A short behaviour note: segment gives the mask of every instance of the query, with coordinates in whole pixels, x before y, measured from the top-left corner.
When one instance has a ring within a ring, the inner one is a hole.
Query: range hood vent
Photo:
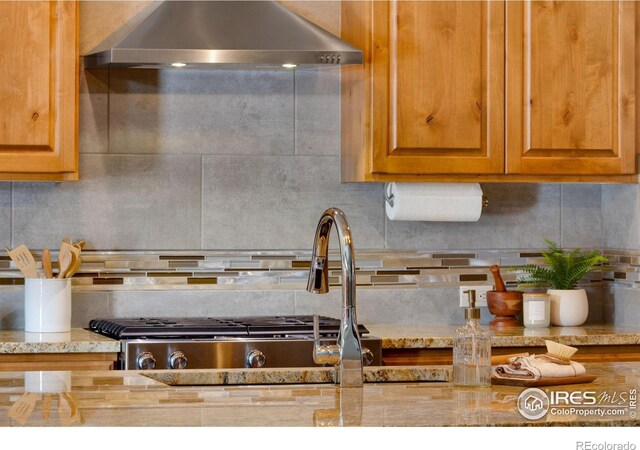
[[[132,30],[123,34],[121,30],[104,41],[101,45],[85,56],[85,67],[104,67],[108,66],[138,68],[211,67],[294,68],[300,66],[316,65],[362,64],[361,51],[274,1],[261,1],[165,1],[158,6]]]

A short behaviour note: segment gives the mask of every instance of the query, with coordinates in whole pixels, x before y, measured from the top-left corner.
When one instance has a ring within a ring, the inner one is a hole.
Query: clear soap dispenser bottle
[[[476,307],[476,294],[475,290],[466,291],[469,297],[469,307],[465,309],[465,318],[467,322],[464,326],[455,331],[453,343],[453,381],[455,386],[478,387],[491,386],[491,346],[490,333],[482,328],[479,324],[480,316],[480,309]]]

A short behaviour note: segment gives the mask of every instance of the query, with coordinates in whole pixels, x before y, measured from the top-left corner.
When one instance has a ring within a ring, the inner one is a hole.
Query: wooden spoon
[[[37,270],[37,266],[34,257],[26,246],[27,245],[22,245],[11,251],[7,246],[6,250],[18,269],[23,273],[26,278],[39,278]]]
[[[45,248],[43,249],[42,258],[42,263],[43,269],[45,276],[45,278],[49,279],[53,278],[53,274],[51,256],[49,248]]]

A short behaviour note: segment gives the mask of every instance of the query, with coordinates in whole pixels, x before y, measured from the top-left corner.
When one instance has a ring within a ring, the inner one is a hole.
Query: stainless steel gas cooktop
[[[90,322],[89,329],[122,342],[119,358],[119,368],[127,370],[204,368],[312,367],[316,365],[313,361],[313,316],[254,316],[256,317],[141,318],[95,319]],[[358,329],[363,346],[368,349],[363,358],[365,364],[381,365],[381,342],[379,338],[369,337],[367,328],[360,324]],[[323,344],[335,343],[340,327],[340,320],[328,317],[320,317],[319,330]]]

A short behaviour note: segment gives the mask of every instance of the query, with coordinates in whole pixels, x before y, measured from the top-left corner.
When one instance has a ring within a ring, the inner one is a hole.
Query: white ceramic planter
[[[552,325],[559,326],[567,326],[569,327],[582,325],[586,321],[588,314],[588,301],[585,289],[567,290],[560,290],[550,289],[546,292],[550,293],[551,307],[550,316]]]

